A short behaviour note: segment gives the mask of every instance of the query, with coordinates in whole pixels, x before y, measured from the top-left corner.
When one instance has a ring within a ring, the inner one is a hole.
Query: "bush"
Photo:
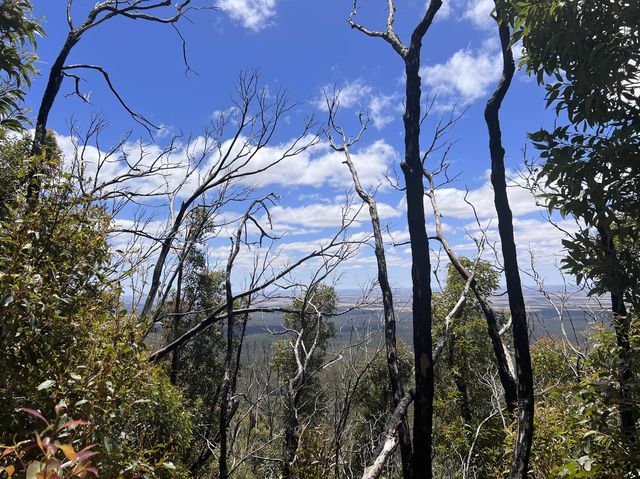
[[[68,415],[87,421],[87,439],[100,451],[93,462],[105,477],[172,477],[182,474],[180,460],[189,443],[191,427],[189,414],[182,404],[180,395],[170,384],[164,372],[146,360],[142,340],[143,332],[136,318],[124,311],[119,301],[120,289],[110,278],[110,248],[106,240],[111,218],[89,198],[77,192],[71,177],[63,172],[58,151],[52,142],[42,158],[34,159],[26,155],[28,140],[4,140],[0,146],[1,171],[14,171],[14,176],[2,180],[12,187],[12,195],[4,195],[0,212],[0,361],[0,444],[8,445],[32,438],[40,425],[38,419],[16,412],[24,407],[36,410],[44,417],[57,417],[56,408],[63,404]],[[25,197],[24,173],[32,161],[44,162],[40,194],[36,202]]]

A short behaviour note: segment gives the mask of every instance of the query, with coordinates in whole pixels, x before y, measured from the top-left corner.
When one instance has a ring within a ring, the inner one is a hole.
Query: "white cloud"
[[[459,99],[461,103],[469,103],[486,95],[491,87],[497,82],[501,75],[502,65],[501,54],[494,41],[485,41],[479,50],[462,49],[455,52],[446,62],[421,68],[420,73],[424,83],[433,89],[441,99],[446,98],[452,101]]]
[[[302,206],[290,207],[280,205],[270,208],[270,212],[274,226],[275,231],[282,231],[283,227],[300,226],[308,228],[340,228],[345,206],[344,203],[336,204],[315,203]],[[400,216],[402,212],[390,205],[380,202],[377,204],[379,215],[381,220],[392,218]],[[367,208],[363,208],[359,210],[357,218],[360,222],[369,224],[369,214]],[[359,204],[354,204],[347,213],[351,216],[358,211]]]
[[[262,30],[270,24],[271,20],[276,14],[276,0],[218,0],[216,6],[227,14],[234,20],[240,23],[246,28],[256,32]]]
[[[495,217],[494,194],[489,178],[489,171],[485,171],[485,183],[474,189],[466,189],[451,187],[441,187],[436,190],[437,204],[445,222],[449,219],[462,220],[475,218],[474,207],[480,220],[488,220]],[[535,197],[523,186],[523,182],[513,170],[507,170],[507,177],[512,179],[507,180],[510,207],[514,217],[526,215],[534,212],[545,211],[542,207],[537,205]],[[425,197],[425,210],[428,216],[432,214],[432,207],[429,199]],[[404,197],[400,204],[406,209]]]
[[[482,29],[486,29],[497,26],[495,21],[489,16],[495,5],[493,0],[444,0],[442,5],[436,17],[436,21],[441,21],[448,20],[454,16],[461,20],[466,20],[470,21],[476,26]]]
[[[398,113],[402,110],[402,104],[399,94],[393,94],[391,95],[380,95],[372,97],[369,103],[369,113],[374,125],[377,129],[381,129],[398,117]]]
[[[387,95],[375,91],[373,87],[369,85],[360,79],[345,83],[339,90],[339,105],[341,109],[349,109],[356,108],[369,114],[375,128],[379,129],[383,128],[397,118],[402,110],[401,94],[397,93]],[[328,111],[325,95],[325,92],[331,93],[332,88],[326,84],[322,89],[322,93],[312,102],[317,108],[323,111]]]
[[[336,89],[335,93],[339,94],[339,103],[341,108],[348,109],[356,107],[362,108],[366,101],[372,94],[373,88],[360,79],[345,83]],[[335,88],[329,85],[324,85],[319,96],[311,102],[318,108],[323,111],[328,111],[327,101],[324,95],[331,97]]]
[[[170,154],[162,145],[153,144],[127,143],[105,160],[107,154],[92,146],[76,146],[78,140],[72,136],[57,135],[57,140],[65,158],[65,163],[70,167],[76,157],[81,156],[85,178],[92,181],[97,174],[96,185],[111,185],[101,190],[107,192],[116,188],[142,194],[166,194],[179,188],[178,200],[190,195],[218,164],[220,154],[224,154],[231,145],[232,140],[225,140],[220,151],[213,149],[194,171],[193,159],[211,146],[204,137],[195,137],[188,143],[180,144],[176,142]],[[323,188],[327,186],[344,190],[352,186],[352,179],[348,169],[343,163],[344,159],[343,153],[335,152],[325,143],[317,144],[268,168],[277,158],[281,158],[290,147],[291,142],[264,146],[248,163],[240,168],[239,173],[260,172],[240,178],[237,183],[253,187],[278,186]],[[361,182],[366,189],[384,188],[386,184],[384,177],[391,164],[398,161],[399,153],[383,140],[378,140],[364,147],[352,149],[352,159],[358,171]],[[150,168],[165,168],[154,175],[139,174]],[[241,163],[251,155],[251,147],[247,146],[242,152]],[[238,153],[239,145],[245,143],[246,138],[239,138],[231,157]],[[303,144],[313,138],[309,138],[299,143]],[[122,179],[117,183],[112,182],[117,178]],[[98,173],[97,164],[101,165]]]
[[[289,158],[256,176],[246,177],[246,183],[255,186],[277,185],[322,187],[327,185],[342,188],[352,186],[352,181],[348,168],[343,164],[344,158],[343,154],[332,150],[327,144],[321,143],[296,156]],[[398,154],[395,149],[383,140],[378,140],[364,148],[356,149],[352,152],[352,159],[358,171],[360,179],[364,187],[372,188],[384,183],[384,176],[388,169],[388,165],[397,160]],[[252,161],[251,169],[258,169],[262,166],[269,164],[286,146],[265,147]]]
[[[463,18],[468,19],[477,26],[484,29],[488,29],[496,26],[496,22],[490,17],[490,15],[495,6],[494,1],[492,0],[471,0],[467,2],[463,16]]]

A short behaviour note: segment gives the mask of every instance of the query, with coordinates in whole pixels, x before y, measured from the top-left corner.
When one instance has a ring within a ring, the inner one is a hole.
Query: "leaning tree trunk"
[[[52,108],[61,86],[64,76],[63,68],[69,54],[80,38],[76,31],[74,30],[68,34],[65,42],[51,68],[47,84],[39,107],[31,153],[33,156],[42,154],[42,146],[45,142],[48,117]]]
[[[533,377],[530,354],[526,312],[519,271],[513,228],[513,219],[508,200],[504,161],[505,151],[502,144],[499,115],[500,107],[510,85],[515,71],[513,55],[510,45],[510,34],[508,24],[502,19],[500,3],[496,0],[496,9],[503,60],[503,71],[501,80],[487,103],[484,115],[489,133],[489,144],[491,159],[491,177],[498,220],[509,304],[512,319],[516,372],[518,382],[517,397],[518,406],[517,417],[518,431],[512,461],[510,475],[510,479],[525,479],[528,474],[528,467],[533,435],[534,410]]]
[[[181,292],[182,288],[183,272],[183,264],[181,263],[178,267],[178,269],[174,315],[172,322],[172,341],[175,341],[179,336],[179,328],[181,320],[181,308],[182,296]],[[179,370],[179,350],[174,350],[172,353],[170,372],[170,382],[175,386],[177,383],[177,378]]]
[[[75,31],[70,31],[64,44],[51,68],[48,80],[40,105],[36,122],[34,136],[31,151],[31,155],[37,157],[43,153],[42,148],[45,143],[48,119],[49,115],[59,91],[64,77],[63,68],[69,54],[80,38]],[[38,197],[40,189],[40,183],[38,176],[40,164],[36,163],[31,168],[27,176],[27,199],[34,199]]]
[[[431,183],[429,197],[431,201],[434,215],[436,234],[451,263],[463,279],[470,282],[470,286],[485,316],[489,336],[491,340],[496,360],[499,377],[504,391],[505,400],[508,412],[514,419],[517,405],[517,381],[510,354],[502,339],[496,312],[479,288],[476,280],[471,273],[463,264],[446,239],[442,223],[442,216],[436,200],[434,183]]]

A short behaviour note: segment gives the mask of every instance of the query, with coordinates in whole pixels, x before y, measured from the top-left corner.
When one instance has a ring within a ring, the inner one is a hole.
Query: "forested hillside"
[[[471,0],[300,2],[293,0],[0,0],[0,478],[257,478],[307,479],[640,478],[640,5],[637,0]]]

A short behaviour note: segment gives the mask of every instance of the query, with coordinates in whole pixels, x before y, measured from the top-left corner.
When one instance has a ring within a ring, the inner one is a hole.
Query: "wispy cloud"
[[[276,0],[218,0],[216,6],[234,20],[240,23],[246,28],[255,32],[262,30],[271,24],[272,20],[276,15]]]
[[[401,95],[398,92],[387,95],[377,91],[370,85],[360,79],[349,81],[338,87],[339,95],[339,104],[342,109],[351,109],[356,108],[368,114],[373,124],[376,129],[382,129],[395,119],[400,117],[399,113],[402,111]],[[325,92],[330,92],[333,88],[327,85],[322,88],[322,93],[312,102],[317,108],[323,111],[327,111],[327,105],[325,97]]]
[[[490,15],[495,5],[493,0],[471,0],[466,3],[463,15],[463,18],[468,19],[477,26],[484,29],[488,29],[496,26],[496,22],[492,19]]]

